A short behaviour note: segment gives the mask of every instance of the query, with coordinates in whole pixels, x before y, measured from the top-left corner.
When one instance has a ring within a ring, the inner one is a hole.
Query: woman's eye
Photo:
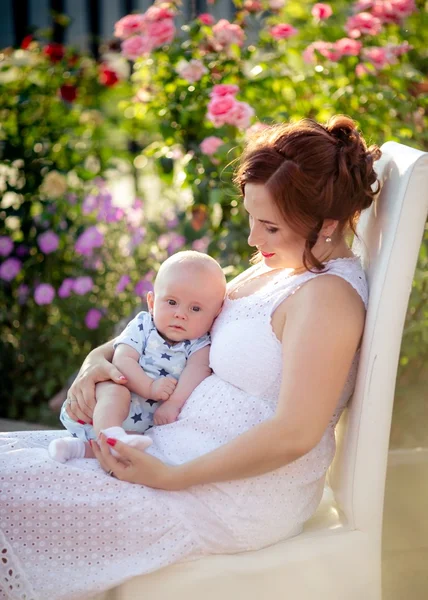
[[[266,231],[267,229],[268,233],[272,233],[272,234],[277,232],[279,230],[276,228],[272,228],[266,227]]]
[[[168,302],[168,304],[172,306],[176,305],[176,301],[171,299],[170,299],[166,301]]]
[[[201,308],[196,306],[191,309],[195,312],[200,312],[201,309],[199,309]]]

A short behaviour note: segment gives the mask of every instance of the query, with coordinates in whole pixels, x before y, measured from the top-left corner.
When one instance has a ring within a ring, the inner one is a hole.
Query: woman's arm
[[[99,382],[111,380],[120,384],[125,384],[127,381],[120,371],[111,363],[114,351],[113,347],[114,341],[113,339],[90,352],[84,361],[75,380],[71,386],[67,395],[72,401],[67,407],[67,413],[73,419],[82,421],[89,424],[92,420],[93,410],[96,402],[95,395],[95,385]]]
[[[145,453],[138,457],[136,453],[126,449],[118,442],[115,449],[131,463],[124,468],[114,457],[108,456],[106,441],[102,440],[103,461],[120,479],[159,488],[173,490],[185,489],[193,485],[238,479],[255,476],[268,472],[290,463],[307,453],[321,440],[336,407],[346,381],[363,330],[365,314],[363,303],[350,285],[338,277],[325,275],[312,280],[303,286],[287,305],[287,316],[282,338],[283,356],[283,374],[279,400],[276,415],[215,450],[184,464],[176,466],[166,465]]]

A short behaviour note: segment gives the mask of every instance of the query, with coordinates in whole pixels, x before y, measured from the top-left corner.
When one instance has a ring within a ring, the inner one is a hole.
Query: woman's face
[[[284,221],[272,199],[268,191],[263,184],[256,184],[250,183],[245,185],[244,206],[249,216],[250,234],[248,238],[248,244],[260,251],[267,266],[274,268],[300,268],[302,264],[302,258],[305,246],[305,239],[294,232]]]

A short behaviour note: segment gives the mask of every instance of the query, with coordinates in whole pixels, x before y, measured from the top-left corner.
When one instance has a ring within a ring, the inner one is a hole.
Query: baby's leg
[[[70,418],[66,411],[67,405],[65,401],[61,410],[60,419],[63,425],[73,437],[61,437],[52,441],[49,445],[48,451],[51,458],[59,462],[64,463],[71,459],[78,458],[95,458],[92,450],[87,440],[95,439],[96,437],[93,427],[88,424],[79,423]]]
[[[96,396],[97,402],[95,407],[93,419],[94,423],[94,430],[97,435],[101,432],[107,436],[117,439],[127,444],[142,450],[146,449],[152,442],[148,436],[127,434],[122,426],[129,414],[131,401],[131,393],[126,387],[112,382],[103,382],[96,385]],[[112,449],[112,453],[117,456],[119,455]]]

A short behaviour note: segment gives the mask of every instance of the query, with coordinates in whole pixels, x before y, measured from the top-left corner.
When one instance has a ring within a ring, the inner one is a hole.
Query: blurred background
[[[143,303],[159,264],[170,254],[185,247],[208,252],[220,262],[230,278],[248,266],[247,225],[239,197],[231,182],[234,164],[249,136],[272,123],[310,117],[322,122],[338,112],[355,118],[369,144],[393,140],[428,151],[428,16],[426,0],[366,0],[319,3],[304,0],[197,0],[151,4],[147,0],[0,0],[0,430],[59,426],[57,414],[73,376],[90,349],[110,338]],[[385,599],[426,599],[428,546],[424,515],[428,492],[428,426],[426,394],[428,378],[428,232],[426,228],[414,279],[403,337],[392,426],[386,500],[384,545]]]

